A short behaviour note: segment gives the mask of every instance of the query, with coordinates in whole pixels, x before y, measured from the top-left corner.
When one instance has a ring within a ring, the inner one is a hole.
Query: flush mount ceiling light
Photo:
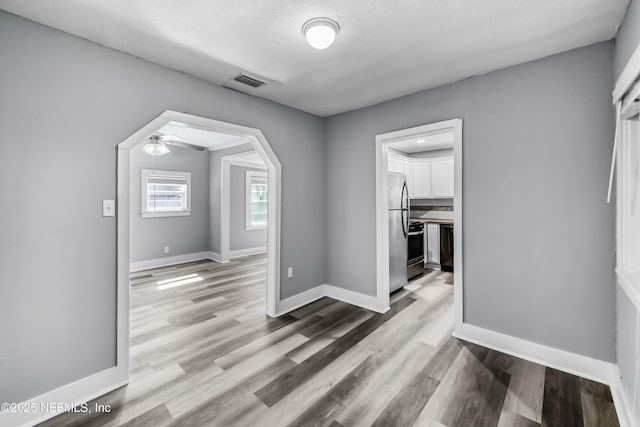
[[[334,42],[336,35],[339,31],[340,27],[336,22],[328,18],[314,18],[305,23],[302,28],[308,43],[313,47],[320,50],[328,48]]]
[[[418,144],[421,144],[425,142],[424,139],[419,139],[415,142]]]
[[[163,155],[169,153],[170,151],[159,139],[158,135],[152,135],[149,140],[142,148],[144,152],[150,155],[155,156]]]

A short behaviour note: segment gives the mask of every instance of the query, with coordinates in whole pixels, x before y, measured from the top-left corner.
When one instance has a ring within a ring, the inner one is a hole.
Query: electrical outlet
[[[167,254],[170,252],[170,248],[169,246],[165,246],[164,249],[164,253]]]
[[[115,200],[103,200],[102,203],[103,211],[102,213],[103,217],[111,217],[115,216]]]
[[[289,267],[287,271],[287,276],[288,278],[292,278],[293,276],[293,267]]]

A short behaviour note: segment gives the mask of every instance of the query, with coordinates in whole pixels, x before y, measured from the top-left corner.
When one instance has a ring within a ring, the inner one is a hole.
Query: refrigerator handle
[[[408,188],[406,182],[406,180],[404,185],[406,190],[405,192],[406,202],[406,209],[407,213],[406,224],[407,233],[409,232],[410,214],[410,200],[408,192]]]
[[[408,204],[409,202],[408,194],[408,190],[406,182],[403,183],[403,184],[401,196],[401,206],[400,206],[402,210],[410,208]],[[406,200],[406,204],[405,206],[405,202]]]
[[[406,183],[404,181],[401,196],[401,219],[404,237],[407,238],[409,229],[409,206],[408,189]],[[405,199],[406,201],[406,209],[404,206]],[[405,218],[405,213],[406,215],[406,221]],[[406,193],[406,198],[404,197]]]

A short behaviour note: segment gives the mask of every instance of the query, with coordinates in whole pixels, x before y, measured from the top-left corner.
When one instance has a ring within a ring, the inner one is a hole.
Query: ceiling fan
[[[142,148],[144,152],[153,156],[166,154],[170,152],[168,145],[184,148],[187,148],[199,151],[204,151],[205,147],[191,144],[184,141],[184,139],[179,136],[171,134],[164,134],[159,132],[149,136]]]

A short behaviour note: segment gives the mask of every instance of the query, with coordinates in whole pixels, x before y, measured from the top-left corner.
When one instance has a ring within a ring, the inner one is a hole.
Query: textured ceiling
[[[323,116],[359,108],[472,76],[613,38],[629,0],[397,0],[268,0],[154,0],[0,0],[0,8],[95,42],[196,76]],[[320,52],[308,46],[301,31],[304,21],[317,16],[326,16],[338,22],[342,28],[333,46]],[[255,90],[231,80],[241,72],[264,79],[270,83]]]

